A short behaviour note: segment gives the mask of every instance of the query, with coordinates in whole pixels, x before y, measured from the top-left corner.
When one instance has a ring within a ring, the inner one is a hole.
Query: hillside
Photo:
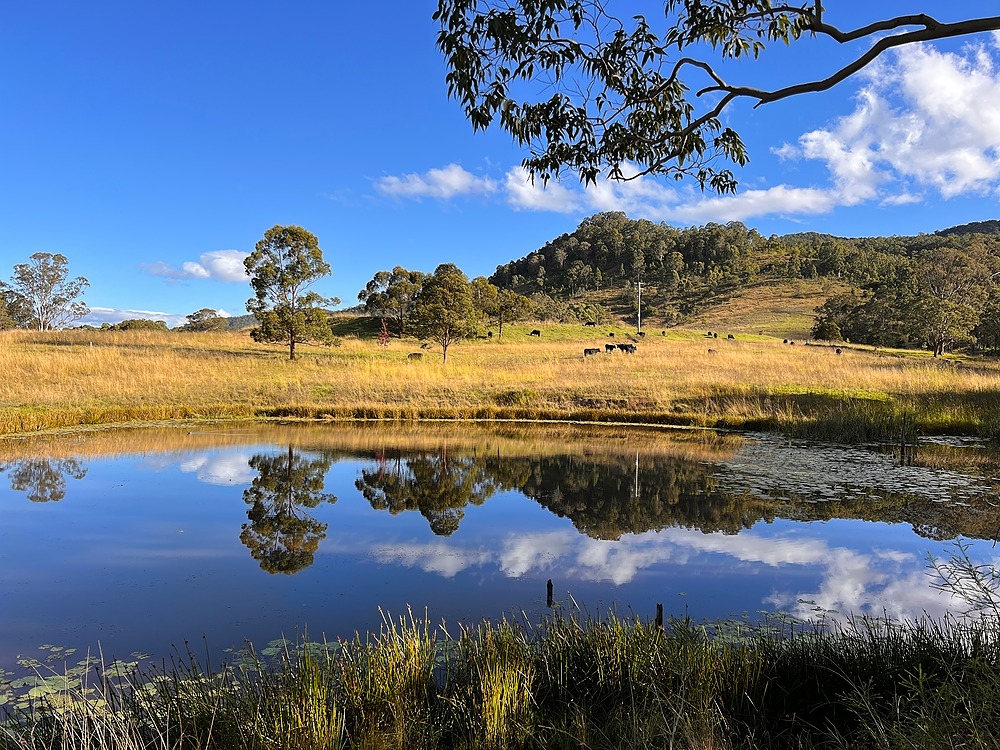
[[[985,221],[914,236],[848,238],[813,232],[766,237],[738,222],[680,229],[612,212],[587,217],[573,232],[560,236],[522,258],[498,267],[490,282],[530,296],[541,320],[582,321],[612,319],[635,325],[640,287],[644,328],[727,328],[746,333],[768,332],[786,338],[804,338],[819,324],[825,336],[888,346],[930,347],[939,353],[957,347],[999,350],[1000,342],[1000,221]]]
[[[831,280],[810,279],[793,281],[779,280],[759,283],[719,298],[685,319],[679,327],[717,331],[722,333],[755,334],[798,340],[810,338],[810,332],[815,323],[816,308],[824,304],[831,295],[845,291],[848,287],[844,283]]]

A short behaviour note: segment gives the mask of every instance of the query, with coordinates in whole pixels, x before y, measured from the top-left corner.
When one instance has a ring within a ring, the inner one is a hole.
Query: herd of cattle
[[[634,354],[638,351],[635,343],[606,343],[603,350],[608,353],[619,351],[629,354]],[[588,347],[583,350],[584,358],[599,355],[602,349],[596,347]],[[705,338],[714,339],[719,339],[719,332],[708,331]],[[540,329],[534,329],[526,335],[534,337],[541,337],[542,333]],[[424,355],[419,352],[408,354],[408,359],[419,359]],[[711,355],[717,354],[717,349],[709,348],[707,353]],[[585,327],[595,327],[597,323],[585,322]],[[837,355],[842,355],[842,349],[838,347],[834,350]],[[794,341],[786,339],[782,343],[794,345]],[[735,340],[734,334],[729,334],[725,337],[730,340]],[[616,333],[612,332],[607,335],[613,339]],[[644,337],[646,332],[640,332],[637,336]],[[492,339],[492,331],[488,336]],[[661,334],[666,335],[665,329]]]
[[[631,343],[620,343],[616,344],[605,344],[604,348],[606,352],[614,352],[616,349],[623,352],[630,354],[636,353],[637,349],[636,345]],[[584,348],[584,357],[596,355],[602,351],[598,348]]]

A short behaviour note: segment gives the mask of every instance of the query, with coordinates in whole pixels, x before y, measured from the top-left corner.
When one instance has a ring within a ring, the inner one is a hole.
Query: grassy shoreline
[[[349,641],[297,644],[281,642],[257,652],[251,648],[222,666],[201,665],[191,653],[160,669],[88,659],[63,673],[18,685],[22,694],[30,686],[34,699],[12,698],[0,727],[0,748],[7,750],[118,748],[172,749],[443,748],[615,748],[744,749],[997,747],[1000,743],[1000,677],[996,618],[896,623],[864,618],[831,630],[780,620],[752,628],[740,622],[707,626],[682,618],[664,624],[615,618],[579,620],[556,613],[537,626],[513,621],[488,622],[451,634],[413,617],[385,618],[381,632]]]
[[[411,340],[394,340],[382,348],[374,341],[349,337],[335,348],[304,348],[300,359],[289,363],[280,347],[260,347],[242,333],[193,334],[144,332],[0,331],[0,367],[9,376],[0,383],[0,435],[12,436],[79,427],[187,420],[419,420],[423,419],[563,421],[767,430],[853,442],[896,438],[905,428],[933,434],[970,434],[991,438],[1000,433],[1000,362],[936,360],[917,352],[888,352],[847,346],[839,356],[832,345],[788,345],[770,337],[739,334],[735,339],[707,339],[702,332],[678,331],[638,339],[628,329],[610,327],[597,333],[577,325],[546,324],[541,337],[527,337],[528,327],[508,326],[503,339],[471,341],[454,348],[445,366],[437,352]],[[634,355],[603,350],[611,332],[615,342],[637,340],[639,351]],[[599,347],[601,354],[584,358],[582,349]]]

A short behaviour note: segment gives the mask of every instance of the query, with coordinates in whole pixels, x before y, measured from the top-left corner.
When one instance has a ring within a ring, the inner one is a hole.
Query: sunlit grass
[[[382,632],[344,642],[292,644],[283,640],[256,653],[252,648],[218,668],[205,667],[190,655],[164,669],[87,660],[58,673],[38,665],[32,677],[1,681],[0,749],[7,750],[80,750],[120,748],[231,750],[365,748],[512,750],[538,748],[637,750],[643,748],[778,750],[812,748],[993,748],[1000,728],[1000,672],[997,667],[998,626],[995,617],[898,622],[860,618],[828,629],[778,618],[754,627],[741,623],[700,624],[686,618],[655,622],[614,617],[580,619],[557,612],[538,625],[503,620],[463,629],[457,639],[419,619],[386,617]]]
[[[0,367],[8,376],[0,380],[0,434],[79,425],[205,418],[495,418],[589,420],[786,429],[790,426],[836,435],[837,424],[875,414],[913,413],[920,429],[929,432],[971,432],[990,436],[1000,429],[1000,365],[991,361],[954,361],[846,345],[839,356],[832,346],[788,345],[777,339],[753,335],[711,339],[696,331],[650,332],[642,339],[623,327],[554,324],[506,325],[504,338],[476,340],[453,346],[445,366],[438,350],[415,341],[392,339],[385,349],[374,340],[345,337],[339,347],[301,347],[297,361],[289,362],[282,347],[257,345],[242,333],[86,332],[0,332]],[[605,352],[605,344],[635,341],[638,353]],[[583,357],[586,347],[601,349],[597,356]],[[541,337],[527,335],[538,326]]]

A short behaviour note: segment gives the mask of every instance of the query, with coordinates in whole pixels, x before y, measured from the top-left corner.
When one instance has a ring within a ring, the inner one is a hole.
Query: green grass
[[[249,650],[217,670],[203,667],[190,655],[166,669],[140,669],[134,664],[103,665],[91,659],[62,675],[47,674],[8,690],[6,721],[0,726],[2,750],[111,748],[298,749],[355,748],[470,749],[585,748],[786,749],[821,748],[992,748],[1000,746],[1000,623],[994,614],[980,618],[900,623],[865,618],[823,629],[778,619],[753,627],[740,623],[700,624],[686,618],[668,621],[663,628],[649,621],[613,617],[584,620],[556,613],[538,627],[507,620],[464,629],[454,637],[413,617],[386,618],[382,632],[346,642],[293,644],[283,641],[259,653]]]

